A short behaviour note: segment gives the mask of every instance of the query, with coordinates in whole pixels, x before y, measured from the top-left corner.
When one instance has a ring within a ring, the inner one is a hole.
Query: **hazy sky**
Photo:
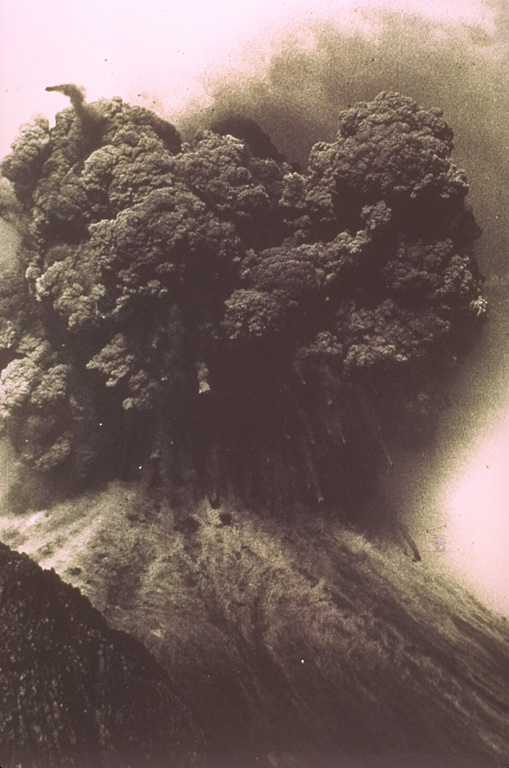
[[[258,57],[270,48],[270,41],[296,25],[304,26],[320,18],[334,18],[344,27],[348,25],[367,26],[374,11],[389,8],[408,14],[424,14],[447,25],[468,24],[492,29],[493,15],[488,3],[480,0],[314,0],[87,0],[0,0],[0,66],[1,82],[0,105],[0,157],[7,153],[20,125],[36,111],[50,117],[69,103],[64,97],[44,90],[47,85],[70,81],[85,86],[89,100],[116,96],[170,113],[180,108],[192,97],[206,98],[208,80],[225,67],[237,67],[250,51]]]
[[[170,118],[193,99],[206,104],[212,83],[225,70],[247,70],[269,60],[272,42],[297,29],[301,31],[322,18],[335,20],[344,29],[362,29],[366,35],[376,36],[378,10],[391,10],[404,16],[427,16],[446,35],[455,28],[468,26],[476,33],[494,31],[496,16],[491,0],[307,0],[90,0],[0,0],[0,158],[7,153],[20,125],[37,112],[53,119],[55,113],[68,105],[68,100],[59,94],[45,92],[45,86],[71,81],[86,88],[89,100],[119,96],[132,103],[142,104]],[[490,428],[486,444],[478,443],[465,471],[459,471],[449,495],[448,518],[438,522],[449,525],[444,539],[441,528],[430,545],[440,553],[443,546],[454,567],[476,579],[496,600],[496,604],[509,612],[509,572],[505,554],[509,545],[509,489],[506,478],[509,450],[509,417]]]

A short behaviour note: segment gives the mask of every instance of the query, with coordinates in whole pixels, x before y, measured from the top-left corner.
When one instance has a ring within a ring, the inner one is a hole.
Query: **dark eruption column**
[[[383,92],[375,99],[339,113],[336,140],[314,145],[304,172],[287,164],[258,126],[238,118],[221,126],[243,137],[204,131],[183,148],[174,127],[147,111],[115,101],[87,105],[75,85],[54,86],[71,98],[74,108],[59,114],[54,130],[43,126],[23,138],[2,165],[31,224],[25,244],[26,279],[11,284],[4,297],[17,320],[6,339],[2,407],[11,439],[27,465],[62,482],[70,476],[84,483],[101,469],[102,477],[128,476],[143,466],[145,482],[156,492],[173,487],[174,502],[188,494],[218,499],[232,497],[279,512],[324,504],[354,520],[375,488],[377,472],[399,442],[425,439],[440,407],[439,379],[446,377],[485,309],[471,246],[478,230],[464,201],[468,188],[465,175],[451,160],[452,132],[438,109],[424,110],[411,98]]]

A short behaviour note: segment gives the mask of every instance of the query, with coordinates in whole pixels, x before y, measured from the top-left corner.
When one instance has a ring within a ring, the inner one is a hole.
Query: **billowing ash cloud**
[[[174,127],[146,110],[114,100],[85,105],[80,90],[68,85],[53,87],[68,94],[76,106],[59,114],[53,129],[40,120],[26,129],[3,164],[3,173],[15,190],[27,231],[18,271],[2,284],[0,413],[21,460],[39,474],[86,483],[92,478],[139,474],[154,491],[171,489],[174,500],[190,492],[216,502],[225,495],[283,508],[298,503],[339,505],[351,510],[370,489],[381,461],[390,461],[390,442],[426,437],[440,403],[440,385],[485,308],[471,246],[478,231],[466,203],[467,179],[451,158],[453,132],[437,109],[423,110],[412,98],[386,92],[337,114],[337,137],[314,145],[304,171],[287,164],[260,128],[239,118],[199,133],[183,146]]]
[[[302,28],[284,39],[272,43],[273,54],[256,62],[256,46],[251,46],[244,72],[207,80],[212,102],[209,112],[193,112],[178,124],[187,139],[198,128],[215,123],[229,115],[241,113],[258,122],[288,159],[304,164],[314,142],[335,137],[338,112],[362,100],[370,101],[381,89],[401,90],[427,108],[438,105],[454,131],[454,156],[459,165],[467,169],[470,184],[469,199],[483,232],[474,249],[486,281],[484,290],[489,300],[490,318],[482,333],[482,339],[459,364],[452,387],[445,392],[448,402],[432,441],[417,451],[392,451],[394,463],[382,478],[391,503],[400,508],[423,550],[429,549],[430,531],[447,524],[447,551],[434,559],[441,565],[454,559],[455,576],[467,575],[469,586],[486,600],[497,594],[497,605],[507,612],[505,558],[502,545],[507,517],[503,484],[504,471],[497,472],[494,461],[487,461],[481,437],[500,423],[500,450],[497,454],[497,467],[504,467],[507,451],[502,420],[507,407],[509,356],[506,333],[508,320],[507,283],[509,236],[509,168],[506,151],[509,146],[508,16],[506,3],[482,3],[477,26],[473,13],[468,24],[456,11],[441,23],[425,17],[433,7],[416,2],[415,13],[387,13],[367,9],[361,31],[352,32],[340,21]],[[450,508],[451,480],[483,489],[475,498],[465,487],[459,507]],[[468,452],[475,452],[478,461],[461,470]],[[499,563],[489,577],[485,563]],[[439,3],[445,18],[448,3]]]

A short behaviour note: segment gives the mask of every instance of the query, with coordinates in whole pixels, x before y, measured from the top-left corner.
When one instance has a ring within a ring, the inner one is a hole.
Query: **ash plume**
[[[4,166],[0,205],[23,238],[17,261],[2,277],[0,292],[0,415],[17,461],[2,537],[79,587],[115,628],[131,633],[155,655],[158,665],[137,647],[110,686],[118,657],[118,641],[55,576],[46,580],[48,600],[38,600],[42,576],[5,549],[1,550],[6,640],[3,669],[8,729],[0,747],[18,758],[24,740],[15,709],[39,712],[52,766],[63,764],[52,720],[43,705],[74,701],[59,688],[80,680],[87,695],[102,694],[100,714],[112,734],[120,716],[135,724],[99,748],[97,762],[112,763],[108,745],[138,741],[150,766],[158,763],[151,738],[182,742],[184,757],[208,768],[367,768],[457,768],[503,765],[507,748],[508,670],[507,621],[476,601],[423,547],[387,512],[376,488],[385,469],[413,447],[430,483],[438,482],[423,447],[435,447],[435,424],[445,423],[449,454],[455,451],[446,417],[455,409],[463,425],[476,409],[457,396],[460,376],[486,402],[486,382],[504,361],[506,296],[490,295],[490,321],[480,333],[487,306],[477,259],[489,273],[507,270],[507,92],[496,40],[473,28],[458,28],[453,39],[426,21],[381,15],[376,38],[342,35],[330,25],[319,28],[312,46],[283,42],[262,75],[218,87],[212,107],[174,125],[117,99],[89,104],[66,84],[72,107],[58,114],[54,129],[41,119],[24,128]],[[15,656],[47,685],[20,701]],[[24,653],[31,638],[39,649],[48,637],[59,655],[42,670]],[[61,621],[91,638],[90,653],[76,651],[75,634],[61,632]],[[144,701],[151,684],[157,685],[160,719]],[[364,536],[367,517],[388,531],[391,536]],[[64,716],[61,743],[83,725]],[[97,649],[108,643],[103,678],[97,675]],[[73,659],[85,674],[59,670]],[[178,704],[191,701],[194,726]],[[26,768],[41,765],[36,744]],[[399,486],[400,506],[409,507],[407,488]],[[84,490],[58,504],[46,490],[60,496]],[[53,610],[60,595],[68,605]]]
[[[77,113],[82,109],[85,102],[85,90],[76,85],[71,83],[63,84],[45,87],[47,92],[59,92],[70,98],[72,104]]]
[[[338,113],[336,139],[314,145],[304,171],[288,164],[254,123],[237,119],[211,131],[203,131],[182,147],[176,129],[150,112],[115,100],[84,106],[82,92],[74,86],[54,86],[71,97],[74,108],[60,113],[53,129],[40,122],[24,133],[2,166],[28,222],[19,271],[2,285],[2,364],[0,412],[20,460],[41,475],[87,484],[91,478],[140,475],[153,490],[170,488],[171,497],[236,498],[281,509],[324,504],[352,513],[375,483],[377,467],[390,460],[395,422],[399,425],[398,441],[426,438],[440,408],[441,386],[486,309],[472,247],[478,231],[466,202],[467,176],[451,159],[453,133],[438,109],[424,110],[412,98],[389,92]],[[101,124],[92,144],[81,113],[85,108]]]

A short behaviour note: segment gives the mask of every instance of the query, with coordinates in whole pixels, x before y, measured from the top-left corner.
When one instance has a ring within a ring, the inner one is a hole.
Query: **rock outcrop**
[[[110,629],[102,616],[77,589],[66,584],[53,571],[44,571],[24,554],[19,554],[0,543],[0,765],[4,768],[140,768],[163,765],[187,766],[193,763],[193,751],[200,746],[200,732],[194,727],[189,713],[165,672],[142,645],[124,633]]]

